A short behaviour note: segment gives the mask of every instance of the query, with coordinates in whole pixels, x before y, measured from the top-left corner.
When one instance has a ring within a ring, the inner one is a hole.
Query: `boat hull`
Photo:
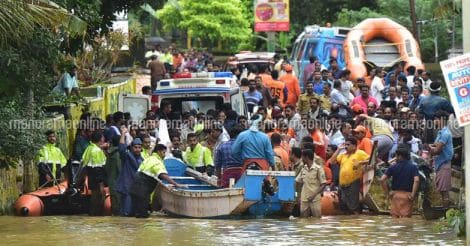
[[[243,189],[232,189],[200,190],[183,190],[173,189],[162,183],[158,184],[155,194],[156,204],[154,207],[158,206],[164,211],[171,215],[176,216],[195,218],[211,218],[228,216],[235,213],[237,208],[243,203]]]

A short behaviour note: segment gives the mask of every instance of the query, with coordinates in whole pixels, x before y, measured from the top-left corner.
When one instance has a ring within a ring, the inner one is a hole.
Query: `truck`
[[[350,29],[342,27],[321,27],[317,25],[310,25],[305,27],[303,32],[299,35],[294,43],[290,59],[294,67],[295,73],[298,75],[299,81],[303,81],[304,71],[305,66],[310,63],[309,58],[313,56],[317,58],[322,65],[322,67],[329,68],[329,62],[331,58],[336,58],[340,69],[344,69],[346,66],[343,50],[343,43]],[[303,89],[303,83],[300,83],[301,88]]]

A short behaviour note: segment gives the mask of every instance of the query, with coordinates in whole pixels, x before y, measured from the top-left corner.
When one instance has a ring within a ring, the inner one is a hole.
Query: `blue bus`
[[[344,69],[346,65],[345,63],[343,49],[343,42],[347,34],[350,30],[349,28],[337,27],[321,27],[317,25],[313,25],[311,26],[306,26],[304,30],[297,38],[293,46],[291,57],[291,60],[294,66],[295,71],[298,76],[302,90],[303,90],[303,72],[306,65],[310,63],[308,59],[312,56],[316,57],[324,67],[329,68],[329,61],[332,56],[337,59],[339,68]]]

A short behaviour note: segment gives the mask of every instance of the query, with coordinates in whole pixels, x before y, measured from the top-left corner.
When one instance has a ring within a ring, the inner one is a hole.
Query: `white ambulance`
[[[246,115],[246,109],[243,94],[236,82],[236,80],[231,72],[202,72],[198,73],[180,73],[175,75],[173,79],[165,79],[158,81],[157,88],[153,93],[152,98],[152,109],[159,107],[162,102],[166,101],[171,103],[173,112],[183,113],[192,110],[205,113],[210,109],[221,110],[224,103],[230,103],[233,109],[240,115]]]

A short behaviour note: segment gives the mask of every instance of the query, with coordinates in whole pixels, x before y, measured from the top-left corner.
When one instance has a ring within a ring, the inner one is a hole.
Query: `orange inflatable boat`
[[[63,182],[51,187],[46,187],[20,196],[14,205],[14,214],[20,216],[32,216],[55,215],[85,214],[89,212],[90,206],[91,191],[86,186],[81,193],[73,193],[73,190],[67,190],[67,182]],[[104,215],[111,215],[111,203],[108,188],[105,188],[106,196],[104,207]]]
[[[349,32],[343,45],[345,58],[347,69],[351,71],[351,79],[355,80],[360,77],[365,78],[370,82],[370,78],[367,78],[368,73],[366,64],[373,68],[374,62],[369,59],[365,49],[368,46],[376,49],[376,53],[379,53],[388,46],[395,46],[398,52],[397,57],[385,62],[389,66],[400,61],[406,61],[405,69],[410,66],[414,66],[418,69],[424,69],[422,62],[418,44],[411,33],[404,27],[397,23],[387,18],[370,18],[363,21],[357,25]],[[383,40],[390,43],[384,44],[367,44],[375,40]],[[376,54],[376,57],[386,59],[386,54]]]

